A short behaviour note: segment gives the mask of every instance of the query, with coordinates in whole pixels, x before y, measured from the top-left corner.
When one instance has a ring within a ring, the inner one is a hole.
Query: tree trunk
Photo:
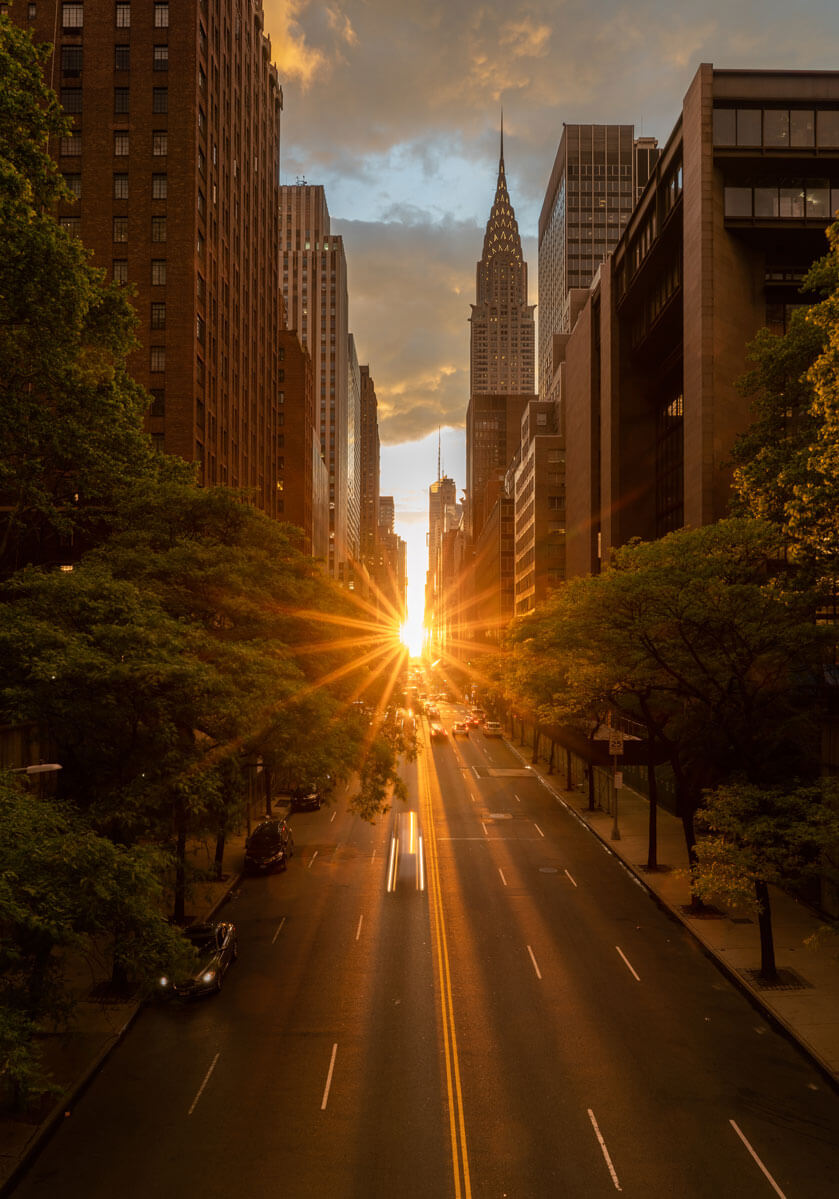
[[[554,771],[555,755],[556,745],[552,737],[550,740],[550,746],[547,769],[548,775],[552,775]]]
[[[586,769],[586,773],[588,788],[588,804],[587,811],[595,811],[595,795],[594,774],[593,765],[587,762]]]
[[[777,982],[778,978],[775,957],[771,910],[768,886],[764,880],[755,880],[755,893],[758,904],[758,916],[760,939],[761,957],[760,976],[765,982],[772,983]]]
[[[648,837],[648,848],[647,871],[654,871],[658,870],[657,853],[657,808],[658,804],[657,781],[655,766],[655,757],[652,740],[650,742],[648,768],[649,814]]]
[[[265,791],[265,812],[266,816],[271,816],[272,812],[272,787],[271,770],[267,765],[263,765],[263,772]]]
[[[534,723],[534,735],[533,750],[531,759],[531,763],[534,764],[538,763],[538,752],[540,736],[540,732],[538,724]]]
[[[573,787],[571,756],[571,750],[566,748],[565,754],[566,758],[566,790],[570,792]]]
[[[220,882],[223,878],[223,865],[226,837],[226,827],[224,821],[221,821],[217,833],[216,845],[214,859],[214,866],[216,878]]]
[[[173,921],[178,924],[183,924],[185,919],[186,867],[186,817],[182,802],[178,801],[175,808],[177,836],[176,841],[176,854],[173,917]]]

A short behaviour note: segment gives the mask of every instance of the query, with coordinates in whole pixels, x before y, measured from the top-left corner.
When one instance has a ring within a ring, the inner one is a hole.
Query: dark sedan
[[[251,873],[262,873],[275,869],[286,870],[288,863],[288,859],[293,855],[294,843],[290,827],[284,819],[271,819],[263,822],[252,832],[246,843],[244,861],[246,870]]]
[[[314,788],[304,787],[296,790],[291,794],[290,801],[290,812],[309,811],[319,810],[322,801],[320,793]]]
[[[238,954],[238,945],[235,925],[229,922],[196,923],[184,930],[184,935],[195,951],[198,964],[194,974],[171,979],[166,976],[160,977],[159,986],[162,994],[171,994],[183,998],[220,992],[225,973]]]

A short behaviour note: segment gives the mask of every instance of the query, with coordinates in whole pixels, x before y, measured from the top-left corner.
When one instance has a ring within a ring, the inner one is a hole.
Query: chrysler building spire
[[[476,303],[472,306],[471,361],[471,394],[532,393],[534,389],[534,306],[527,304],[527,266],[523,258],[520,234],[508,191],[504,159],[502,111],[500,137],[500,152],[495,197],[485,231],[482,256],[476,271]]]

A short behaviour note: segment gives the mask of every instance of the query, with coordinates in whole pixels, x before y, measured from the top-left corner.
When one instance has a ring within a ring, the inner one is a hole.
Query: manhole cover
[[[547,866],[539,868],[540,872],[548,874],[558,874],[558,869],[553,867]]]
[[[813,985],[792,969],[784,968],[779,968],[776,973],[776,978],[772,980],[767,980],[762,977],[760,970],[756,969],[741,969],[737,972],[749,983],[754,987],[761,990],[789,991],[803,989],[812,989]]]

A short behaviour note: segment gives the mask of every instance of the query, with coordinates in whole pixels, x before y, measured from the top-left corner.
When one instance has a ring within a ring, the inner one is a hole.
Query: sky
[[[634,123],[637,134],[668,138],[691,80],[701,61],[723,68],[836,69],[839,65],[839,11],[834,0],[736,0],[535,0],[516,4],[516,0],[264,0],[265,24],[284,91],[280,182],[324,184],[334,232],[343,235],[348,264],[350,320],[361,362],[369,363],[378,398],[383,493],[395,495],[397,532],[408,540],[410,616],[420,620],[426,566],[427,492],[437,473],[437,432],[440,427],[444,471],[465,487],[465,417],[469,391],[469,313],[475,297],[475,273],[497,180],[500,114],[503,106],[505,170],[529,269],[530,303],[537,303],[537,222],[563,123]]]

